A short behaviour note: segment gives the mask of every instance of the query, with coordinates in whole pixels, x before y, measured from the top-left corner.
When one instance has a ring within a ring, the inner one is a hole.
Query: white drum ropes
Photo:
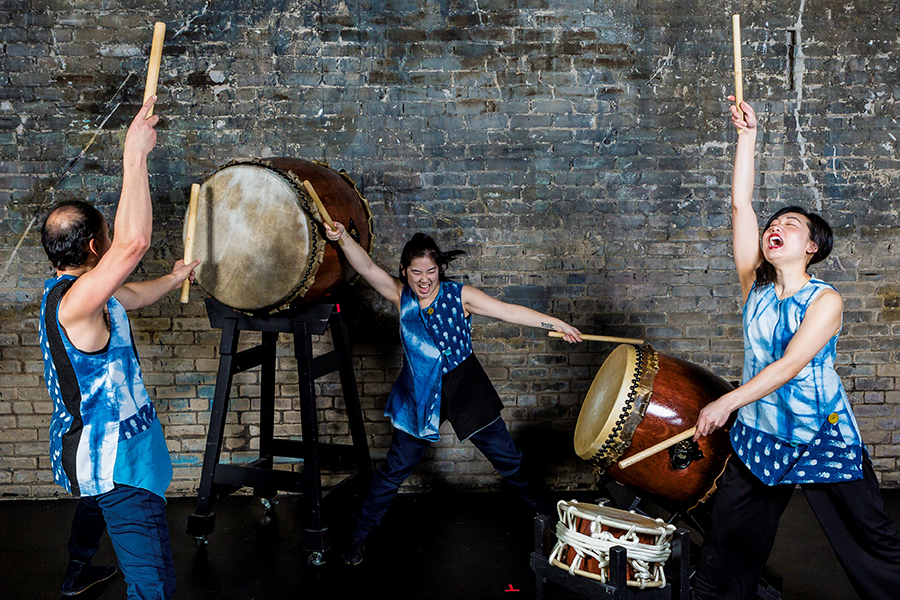
[[[605,582],[609,579],[609,565],[610,549],[618,545],[625,549],[627,558],[627,585],[641,588],[666,586],[664,566],[671,553],[671,541],[675,527],[660,520],[604,506],[585,503],[560,501],[557,506],[559,517],[556,532],[558,541],[550,554],[550,563],[574,574]]]

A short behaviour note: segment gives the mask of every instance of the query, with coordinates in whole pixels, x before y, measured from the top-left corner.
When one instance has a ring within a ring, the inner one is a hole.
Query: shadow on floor
[[[354,568],[340,564],[339,550],[344,541],[349,511],[339,506],[331,510],[328,521],[334,525],[335,548],[325,554],[325,566],[308,566],[309,553],[302,549],[302,501],[296,497],[283,497],[271,513],[267,513],[258,499],[233,495],[216,503],[216,527],[206,547],[198,549],[193,539],[184,533],[187,516],[193,512],[194,498],[172,498],[167,508],[178,581],[177,600],[269,600],[324,597],[371,599],[444,599],[533,598],[534,580],[528,564],[533,545],[533,516],[529,508],[508,493],[456,493],[399,495],[381,528],[369,537],[364,563]],[[56,599],[67,559],[65,545],[75,500],[38,501],[17,500],[0,502],[0,577],[4,598],[36,600]],[[795,494],[784,516],[769,566],[784,579],[782,593],[785,600],[858,600],[801,493]],[[126,587],[120,575],[96,593],[81,594],[80,599],[124,599]],[[900,490],[885,490],[884,495],[892,518],[900,520]],[[106,537],[94,564],[114,564],[115,557]],[[548,582],[545,598],[568,599],[577,597]],[[563,499],[595,500],[590,494],[559,494]]]

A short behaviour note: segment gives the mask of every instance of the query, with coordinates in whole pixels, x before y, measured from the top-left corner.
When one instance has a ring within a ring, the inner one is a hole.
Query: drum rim
[[[357,184],[344,169],[336,170],[325,161],[311,160],[306,162],[325,168],[334,173],[349,184],[360,200],[366,216],[366,224],[369,230],[369,243],[366,252],[370,252],[374,243],[373,215],[368,202],[359,189]],[[269,157],[264,159],[257,159],[271,167],[280,171],[291,180],[294,186],[300,193],[304,200],[305,205],[312,219],[320,224],[324,224],[324,219],[299,177],[290,171],[276,166],[269,161],[276,160],[281,157]],[[302,298],[315,285],[315,276],[322,261],[327,243],[323,237],[321,251],[317,256],[315,268],[310,275],[304,290],[302,285],[293,292],[288,302],[269,310],[270,314],[291,308],[298,298]],[[346,282],[352,284],[359,276],[358,272],[355,277]],[[318,229],[314,228],[317,234]]]
[[[579,518],[594,521],[600,520],[601,524],[614,526],[620,529],[628,530],[632,528],[638,533],[650,535],[669,534],[675,531],[675,526],[664,522],[660,519],[656,519],[630,511],[626,511],[603,505],[572,501],[573,502],[560,501],[557,508]],[[591,514],[590,509],[597,509],[598,514]],[[561,519],[560,523],[564,522],[560,514]]]
[[[352,188],[361,202],[364,211],[366,215],[369,237],[369,246],[364,248],[367,253],[370,252],[374,243],[374,229],[373,222],[374,216],[371,210],[369,203],[360,190],[358,184],[348,173],[345,169],[334,169],[327,161],[313,160],[306,161],[307,162],[325,168],[337,175]],[[288,170],[287,174],[294,177],[296,181],[296,186],[309,201],[308,206],[310,206],[313,219],[319,223],[324,225],[324,219],[315,203],[308,195],[308,191],[299,178]],[[269,157],[262,159],[256,159],[263,161],[272,161],[284,159],[286,157]],[[281,169],[273,164],[271,164],[275,169]],[[292,159],[295,160],[306,160],[304,159]]]
[[[608,568],[605,568],[603,574],[598,574],[577,568],[573,569],[570,565],[554,558],[549,558],[549,564],[565,570],[572,574],[588,578],[605,583],[608,579]],[[665,581],[659,579],[641,582],[635,580],[629,579],[625,581],[628,587],[645,588],[658,588],[665,586]]]
[[[628,344],[621,344],[607,358],[595,376],[582,407],[575,433],[577,454],[592,465],[598,473],[602,474],[620,458],[629,448],[635,431],[642,420],[649,404],[653,389],[653,382],[659,370],[659,357],[650,344],[638,347]],[[616,352],[624,347],[631,365],[623,375],[622,383],[609,416],[592,442],[579,450],[578,440],[582,417],[587,415],[585,408],[592,389],[597,385],[604,366]]]

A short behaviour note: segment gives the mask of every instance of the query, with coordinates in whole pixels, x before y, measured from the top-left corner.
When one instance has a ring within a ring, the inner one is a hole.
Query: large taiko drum
[[[668,439],[694,426],[703,407],[733,389],[732,385],[707,370],[689,362],[657,353],[649,345],[640,347],[624,344],[614,349],[598,371],[584,401],[575,430],[575,452],[590,463],[599,474],[608,473],[615,480],[643,491],[652,496],[673,502],[679,507],[692,508],[714,490],[715,483],[732,451],[727,429],[722,428],[696,442],[689,439],[623,469],[616,465],[619,461]]]
[[[195,271],[195,280],[203,290],[221,303],[238,310],[254,313],[271,313],[297,304],[317,301],[329,295],[343,282],[353,278],[355,273],[342,254],[325,239],[321,216],[302,182],[309,180],[330,217],[346,226],[348,232],[367,252],[371,247],[372,240],[370,207],[346,173],[335,171],[326,165],[287,157],[232,162],[214,172],[200,187],[194,243],[194,258],[203,260]]]

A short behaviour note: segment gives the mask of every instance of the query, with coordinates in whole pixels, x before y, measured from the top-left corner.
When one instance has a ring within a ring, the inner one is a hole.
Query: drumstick
[[[740,107],[743,100],[742,79],[741,37],[740,28],[740,14],[733,14],[733,33],[734,55],[735,100],[735,104],[740,118],[743,118],[743,112]],[[739,134],[744,131],[739,129]]]
[[[313,200],[324,221],[330,229],[335,230],[334,224],[312,185],[308,180],[304,180],[303,184],[310,196]],[[340,246],[344,245],[343,239],[338,237],[338,242]]]
[[[162,48],[165,35],[166,24],[162,22],[156,22],[155,24],[145,89],[143,103],[145,104],[151,96],[156,95],[161,60]],[[153,106],[147,113],[147,119],[153,115]]]
[[[637,345],[644,345],[644,339],[639,339],[616,337],[605,336],[586,334],[581,334],[580,336],[582,340],[589,341],[607,342],[616,343],[621,343]],[[549,337],[558,338],[563,338],[565,334],[561,332],[553,331],[548,332]]]
[[[618,463],[619,468],[624,469],[638,462],[656,454],[682,441],[692,437],[695,433],[697,428],[695,426],[690,429],[676,435],[636,454]]]
[[[191,185],[191,190],[187,220],[187,227],[184,252],[184,264],[188,264],[193,261],[193,245],[195,233],[198,203],[199,197],[200,185],[195,183]],[[190,285],[190,279],[186,278],[182,284],[181,295],[180,299],[181,303],[186,303],[189,301]]]

